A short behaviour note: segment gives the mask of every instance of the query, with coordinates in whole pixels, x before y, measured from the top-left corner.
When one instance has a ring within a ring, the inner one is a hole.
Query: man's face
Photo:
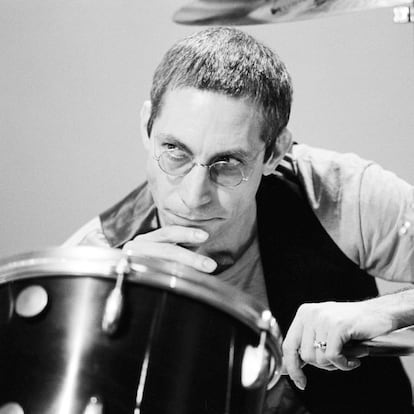
[[[147,178],[163,226],[172,224],[189,227],[201,228],[209,233],[209,240],[197,250],[207,255],[213,256],[224,253],[235,257],[252,235],[256,220],[256,210],[255,197],[264,168],[264,142],[260,139],[261,119],[254,105],[245,100],[230,97],[217,93],[190,88],[183,88],[166,92],[160,113],[154,121],[150,139],[145,143],[148,150]],[[215,183],[210,178],[208,168],[196,165],[183,177],[170,176],[161,170],[154,156],[158,156],[164,150],[182,149],[198,163],[207,164],[223,160],[242,164],[249,178],[235,187],[225,187]]]

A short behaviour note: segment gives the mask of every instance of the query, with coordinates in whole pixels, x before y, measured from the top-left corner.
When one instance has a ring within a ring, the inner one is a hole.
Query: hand
[[[303,365],[310,364],[325,370],[341,369],[345,371],[357,368],[360,364],[359,359],[345,357],[342,353],[343,345],[352,339],[360,340],[372,338],[390,331],[392,327],[392,322],[387,314],[377,306],[376,298],[368,301],[358,302],[327,302],[301,305],[289,329],[283,344],[283,354],[285,368],[288,374],[298,387],[303,390],[306,385],[306,378],[302,369]],[[325,343],[327,348],[317,348],[316,343]]]
[[[185,227],[176,225],[169,225],[145,234],[139,235],[129,242],[125,244],[123,251],[130,255],[138,255],[170,260],[192,267],[200,272],[211,273],[216,269],[217,263],[212,259],[208,257],[192,251],[181,245],[200,245],[208,239],[209,234],[203,230],[196,228]]]

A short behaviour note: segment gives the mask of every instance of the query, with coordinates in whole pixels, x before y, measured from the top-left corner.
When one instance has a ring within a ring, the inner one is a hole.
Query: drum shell
[[[258,334],[240,321],[209,304],[173,291],[129,280],[124,285],[125,306],[119,328],[113,336],[103,333],[101,325],[105,301],[114,285],[114,279],[97,274],[80,275],[72,272],[42,275],[31,272],[30,276],[4,282],[0,287],[0,406],[11,401],[20,404],[26,413],[40,414],[83,413],[91,397],[98,397],[104,406],[104,413],[132,413],[138,404],[143,414],[244,413],[259,413],[265,393],[265,386],[249,389],[242,386],[240,375],[243,355],[247,345],[257,346]],[[39,315],[29,318],[21,317],[15,310],[16,299],[25,288],[32,285],[41,286],[48,294],[48,305]]]

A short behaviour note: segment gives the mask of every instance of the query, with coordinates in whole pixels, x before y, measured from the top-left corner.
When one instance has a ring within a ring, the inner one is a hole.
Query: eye
[[[243,165],[244,163],[240,160],[230,155],[226,156],[225,154],[225,156],[221,156],[214,162],[221,162],[226,163],[229,167]]]
[[[177,146],[173,144],[165,143],[167,144],[163,144],[163,150],[164,158],[174,162],[180,162],[187,161],[190,157],[188,153],[182,149]]]
[[[179,148],[174,144],[170,143],[163,143],[162,145],[163,149],[168,150],[166,151],[171,151]]]

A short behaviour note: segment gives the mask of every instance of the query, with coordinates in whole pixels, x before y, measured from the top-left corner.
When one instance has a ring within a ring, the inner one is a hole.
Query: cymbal
[[[200,25],[211,24],[238,24],[232,22],[242,20],[252,12],[261,6],[264,6],[267,2],[267,0],[197,0],[179,9],[174,15],[173,19],[176,23]]]
[[[194,25],[239,25],[272,23],[317,18],[349,12],[354,12],[379,8],[412,5],[413,0],[196,0],[179,9],[172,18],[176,23]]]

